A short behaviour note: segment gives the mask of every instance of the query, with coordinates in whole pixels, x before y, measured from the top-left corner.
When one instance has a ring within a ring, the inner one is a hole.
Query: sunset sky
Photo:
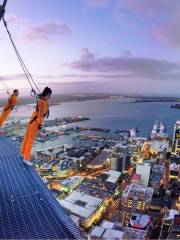
[[[54,91],[61,93],[104,92],[173,95],[180,96],[180,0],[9,0],[7,4],[7,8],[5,17],[18,48],[31,72],[41,88],[47,85],[51,86]],[[2,23],[1,22],[0,33],[0,76],[7,80],[9,88],[20,88],[27,89],[28,85],[13,51]],[[3,87],[0,82],[0,88],[2,93]]]

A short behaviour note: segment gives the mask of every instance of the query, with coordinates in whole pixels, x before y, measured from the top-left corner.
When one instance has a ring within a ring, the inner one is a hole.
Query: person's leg
[[[0,128],[1,128],[9,116],[11,112],[11,110],[6,110],[8,111],[3,111],[0,117]]]
[[[25,160],[30,161],[31,152],[33,145],[38,129],[38,124],[35,122],[33,123],[29,126],[28,127],[22,144],[21,149],[21,153],[23,156]]]
[[[23,155],[24,157],[25,152],[29,139],[28,135],[25,135],[21,146],[21,155]]]
[[[25,135],[24,136],[23,141],[21,145],[21,155],[24,156],[25,151],[28,141],[28,136],[30,124],[29,126],[29,123],[26,129]]]
[[[24,155],[25,160],[30,161],[31,153],[31,152],[35,138],[37,132],[33,132],[34,134],[35,135],[31,135],[28,140],[26,146],[25,150]]]

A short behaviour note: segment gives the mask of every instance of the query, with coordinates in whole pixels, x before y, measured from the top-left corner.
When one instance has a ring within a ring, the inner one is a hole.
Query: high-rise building
[[[154,194],[158,194],[160,187],[161,186],[164,173],[164,166],[162,165],[154,164],[151,170],[150,180],[149,181],[149,185],[153,188]]]
[[[169,164],[170,166],[169,161],[169,159],[168,159],[164,161],[164,172],[162,182],[165,188],[167,189],[167,188],[169,184],[170,170]]]
[[[162,222],[160,235],[159,239],[179,239],[180,237],[180,216],[178,211],[174,209],[171,209],[166,211]]]
[[[150,174],[151,168],[151,164],[147,163],[139,163],[137,164],[136,165],[136,174],[140,175],[141,176],[140,179],[139,183],[147,187],[148,185]]]
[[[148,188],[142,185],[138,184],[132,184],[128,185],[122,195],[121,204],[121,220],[123,223],[127,223],[128,222],[131,215],[136,212],[140,213],[144,213],[148,210],[152,197],[153,193],[153,189],[152,188]]]
[[[176,215],[175,215],[173,223],[171,228],[170,229],[169,236],[168,234],[168,239],[180,239],[180,214]]]
[[[150,153],[151,155],[150,151],[151,143],[147,141],[145,141],[141,149],[142,154],[142,158],[145,160],[151,159],[150,158]]]
[[[128,153],[114,153],[111,158],[111,169],[114,170],[121,172],[125,172],[128,171],[128,170],[130,166],[131,155]]]
[[[149,235],[151,223],[151,219],[148,215],[144,215],[136,213],[134,215],[133,213],[128,224],[125,230],[124,239],[137,240],[149,239],[148,235]]]
[[[180,178],[180,164],[179,164],[174,163],[170,164],[170,179],[176,179]]]
[[[174,127],[173,140],[173,151],[178,155],[180,155],[180,121],[176,121],[176,123]]]

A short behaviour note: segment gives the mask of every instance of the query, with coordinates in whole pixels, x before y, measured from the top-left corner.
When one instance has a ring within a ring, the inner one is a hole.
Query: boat
[[[79,134],[74,134],[72,137],[73,140],[77,139],[78,137],[79,139]]]
[[[167,128],[164,122],[163,121],[159,121],[157,120],[154,124],[151,131],[150,135],[150,139],[153,139],[159,136],[166,136],[167,134]]]
[[[180,104],[173,104],[175,105],[171,105],[171,109],[172,108],[180,109]]]
[[[166,127],[164,123],[162,122],[160,122],[159,128],[159,132],[162,133],[166,133]]]

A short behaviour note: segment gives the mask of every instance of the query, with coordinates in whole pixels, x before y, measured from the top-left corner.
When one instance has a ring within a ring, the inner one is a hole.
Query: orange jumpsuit
[[[37,103],[36,110],[32,115],[28,124],[26,131],[21,148],[21,154],[23,155],[24,159],[30,161],[31,152],[36,135],[38,131],[39,127],[41,127],[44,119],[47,114],[49,113],[49,109],[47,100],[43,97],[40,97]]]
[[[0,128],[1,128],[9,116],[10,114],[17,102],[17,98],[13,93],[9,98],[7,103],[4,107],[3,111],[0,117]]]

